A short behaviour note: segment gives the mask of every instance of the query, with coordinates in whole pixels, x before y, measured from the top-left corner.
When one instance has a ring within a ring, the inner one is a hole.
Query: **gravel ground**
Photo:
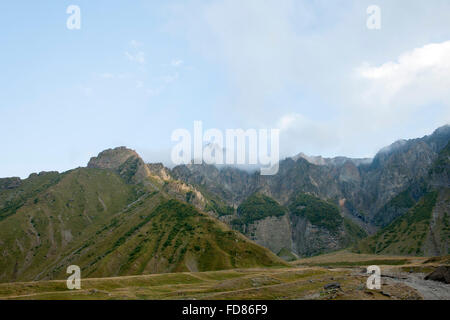
[[[383,282],[390,283],[402,283],[414,289],[426,300],[450,300],[450,284],[446,284],[441,282],[430,280],[424,280],[425,274],[419,273],[411,273],[397,272],[395,273],[383,273],[382,276]]]

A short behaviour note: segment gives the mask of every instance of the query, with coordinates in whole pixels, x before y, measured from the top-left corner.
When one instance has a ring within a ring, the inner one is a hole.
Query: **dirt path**
[[[24,298],[36,296],[42,296],[54,294],[67,294],[74,293],[74,291],[69,290],[67,291],[55,291],[41,292],[26,294],[19,295],[15,295],[0,297],[0,300],[6,300]],[[84,289],[86,290],[76,290],[76,293],[87,293],[91,290]]]
[[[406,285],[414,289],[426,300],[450,300],[450,284],[429,280],[424,280],[425,274],[417,273],[383,273],[382,276],[383,280],[387,282],[401,283]]]

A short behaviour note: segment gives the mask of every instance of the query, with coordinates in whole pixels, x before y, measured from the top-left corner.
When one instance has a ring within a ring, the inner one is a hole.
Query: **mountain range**
[[[84,276],[95,277],[188,271],[201,271],[251,267],[283,266],[288,261],[346,248],[356,252],[429,256],[448,254],[450,199],[450,126],[446,125],[421,138],[398,141],[378,152],[373,159],[329,158],[313,157],[302,154],[280,161],[278,175],[265,176],[231,167],[218,167],[211,165],[181,165],[170,169],[161,164],[147,164],[135,151],[122,147],[106,150],[90,160],[87,166],[63,172],[42,172],[25,178],[0,178],[0,278],[1,282],[65,278],[67,265],[80,265]]]

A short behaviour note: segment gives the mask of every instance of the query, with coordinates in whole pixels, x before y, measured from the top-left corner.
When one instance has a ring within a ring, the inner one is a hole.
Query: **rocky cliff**
[[[441,174],[435,174],[433,180],[429,179],[429,171],[450,139],[450,126],[446,125],[436,130],[431,135],[416,139],[398,141],[379,151],[373,159],[354,159],[343,157],[330,158],[312,157],[303,154],[281,161],[278,174],[273,176],[260,176],[258,172],[252,173],[229,167],[219,169],[210,165],[192,165],[175,167],[171,172],[174,177],[194,186],[198,186],[233,207],[237,207],[246,199],[256,192],[270,197],[286,207],[298,193],[306,193],[316,196],[323,200],[331,202],[338,207],[342,216],[370,233],[388,225],[411,209],[424,195],[429,184],[433,183],[440,188],[449,184],[448,168],[441,168]],[[293,251],[299,255],[312,254],[317,250],[303,249],[312,243],[322,243],[314,248],[340,248],[344,245],[323,230],[319,231],[304,221],[291,219],[290,226],[292,233],[291,242]],[[254,226],[254,240],[266,243],[269,236],[264,231],[264,222],[257,222],[261,227]],[[267,218],[267,223],[272,224],[275,220]],[[233,219],[223,218],[225,222]],[[272,247],[278,249],[278,243]]]

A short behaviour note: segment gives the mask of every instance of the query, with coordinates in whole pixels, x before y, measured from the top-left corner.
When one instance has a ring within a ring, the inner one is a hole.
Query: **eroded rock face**
[[[250,173],[235,168],[227,167],[220,169],[212,165],[203,164],[199,165],[189,164],[191,165],[181,165],[174,168],[171,172],[174,178],[181,180],[193,185],[198,185],[205,186],[208,190],[210,192],[218,196],[231,205],[236,206],[251,194],[254,193],[257,186],[257,181],[260,174]]]
[[[450,221],[450,189],[446,188],[439,192],[437,198],[436,203],[432,211],[429,225],[429,229],[426,236],[423,247],[424,256],[439,256],[448,254],[450,248],[449,245],[450,236],[447,225]]]
[[[292,251],[292,240],[291,236],[292,232],[290,222],[289,215],[287,214],[281,217],[268,217],[262,220],[259,220],[247,226],[246,236],[253,240],[258,244],[263,246],[269,249],[273,252],[277,254],[284,248]]]
[[[152,174],[160,179],[160,181],[164,182],[165,181],[169,181],[171,178],[169,170],[161,163],[149,163],[147,165],[149,169]]]
[[[201,165],[178,166],[172,170],[176,178],[191,184],[201,186],[230,205],[236,207],[253,193],[258,192],[273,198],[282,205],[288,205],[291,199],[298,193],[308,193],[332,202],[340,207],[342,214],[370,233],[388,224],[408,211],[412,205],[422,197],[430,185],[441,189],[450,187],[449,155],[440,155],[450,140],[450,125],[438,129],[431,135],[416,139],[399,141],[379,151],[374,159],[363,159],[310,157],[303,154],[281,161],[277,176],[261,176],[257,173],[251,173],[233,168],[225,168],[219,169],[213,166]],[[319,250],[329,251],[340,248],[348,242],[344,236],[332,234],[294,216],[290,221],[292,233],[292,250],[300,255],[308,255]],[[440,233],[434,231],[434,226],[428,238],[427,253],[448,251],[448,246]],[[253,239],[265,244],[271,237],[264,223],[274,224],[270,218],[267,222],[258,222],[253,231]],[[448,209],[442,200],[435,213],[437,225],[444,220],[442,212]],[[432,172],[432,180],[429,179],[430,171],[437,159],[440,164],[436,172]],[[277,249],[282,241],[277,239],[272,247]],[[437,250],[436,241],[440,243],[441,248]],[[403,197],[398,197],[402,192],[406,192]],[[225,221],[230,219],[220,218]]]
[[[297,253],[300,256],[304,257],[336,250],[342,248],[340,238],[340,233],[332,233],[326,229],[314,225],[304,218],[293,215],[291,215],[292,221],[292,233],[293,251]]]
[[[408,187],[414,180],[417,181],[428,175],[428,171],[434,161],[437,157],[440,150],[433,148],[433,145],[426,142],[426,140],[413,140],[406,141],[401,144],[393,144],[390,149],[380,151],[374,159],[371,165],[363,175],[363,180],[359,197],[361,197],[361,206],[373,216],[382,206],[399,193]],[[369,199],[364,204],[362,199]]]
[[[298,156],[281,161],[278,174],[273,176],[261,176],[257,173],[250,173],[234,168],[227,168],[219,169],[213,166],[201,165],[178,166],[173,169],[173,173],[177,178],[192,184],[202,185],[232,205],[237,205],[251,194],[255,192],[261,192],[273,198],[284,205],[298,192],[304,192],[316,195],[323,199],[346,199],[346,211],[368,225],[373,224],[372,219],[388,201],[410,186],[418,183],[428,175],[430,168],[450,139],[450,125],[438,129],[431,135],[416,139],[399,141],[381,150],[377,154],[374,159],[353,159],[342,157],[331,158],[311,157],[302,154]],[[449,184],[449,177],[440,175],[435,177],[435,184]]]

